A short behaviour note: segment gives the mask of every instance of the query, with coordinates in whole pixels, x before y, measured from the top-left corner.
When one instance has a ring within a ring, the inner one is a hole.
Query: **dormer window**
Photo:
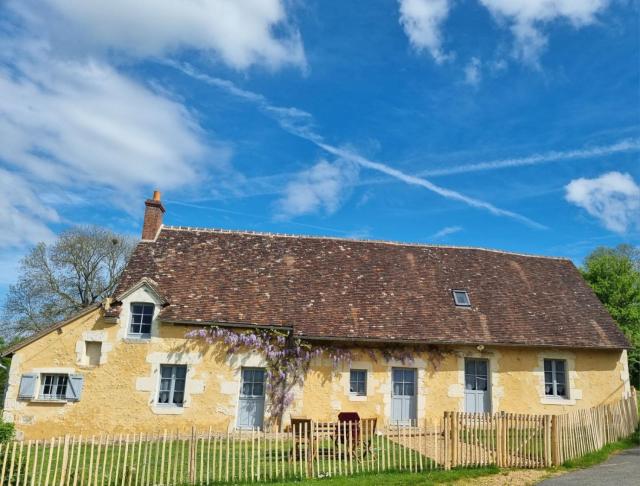
[[[454,301],[456,306],[463,307],[471,307],[469,296],[467,291],[463,290],[452,290]]]
[[[129,331],[129,336],[136,338],[150,338],[151,334],[151,327],[154,311],[154,304],[148,303],[131,303],[131,315]]]

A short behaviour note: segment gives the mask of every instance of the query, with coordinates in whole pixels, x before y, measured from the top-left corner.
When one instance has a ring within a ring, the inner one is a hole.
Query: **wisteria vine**
[[[226,354],[232,355],[248,351],[257,352],[264,357],[266,365],[266,388],[268,417],[273,424],[281,424],[285,412],[292,403],[294,398],[293,390],[297,386],[302,386],[313,359],[322,356],[329,358],[333,364],[333,369],[336,373],[342,364],[350,365],[356,356],[355,350],[343,347],[313,343],[297,338],[288,332],[276,329],[238,329],[214,326],[209,328],[200,328],[186,333],[186,338],[201,339],[210,344],[219,343],[226,345]],[[379,350],[385,362],[393,361],[411,365],[417,352],[429,351],[436,368],[444,353],[432,346],[390,346]],[[369,348],[362,350],[374,363],[377,359],[375,349]]]

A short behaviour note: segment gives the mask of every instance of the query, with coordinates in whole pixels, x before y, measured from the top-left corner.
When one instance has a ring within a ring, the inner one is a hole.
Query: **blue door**
[[[392,401],[391,420],[393,424],[408,425],[412,425],[416,423],[417,416],[416,397],[417,393],[416,370],[411,368],[393,368],[392,373]]]
[[[241,385],[239,401],[239,409],[237,421],[238,428],[245,429],[260,429],[263,427],[265,394],[265,370],[261,368],[243,368],[241,372]]]
[[[489,377],[489,365],[487,360],[483,359],[479,359],[465,358],[465,412],[472,413],[491,413]]]

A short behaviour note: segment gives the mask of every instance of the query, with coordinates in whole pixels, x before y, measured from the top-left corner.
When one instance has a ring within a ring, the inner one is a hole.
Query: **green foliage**
[[[8,442],[14,438],[15,432],[14,423],[7,423],[0,420],[0,444]]]
[[[612,316],[620,326],[634,348],[629,351],[629,364],[631,380],[637,387],[640,383],[640,249],[627,245],[621,245],[615,248],[598,248],[587,257],[581,273]]]
[[[562,465],[562,469],[580,469],[590,467],[601,463],[608,459],[612,454],[635,446],[636,445],[631,437],[614,442],[608,444],[598,450],[572,460],[567,461]]]

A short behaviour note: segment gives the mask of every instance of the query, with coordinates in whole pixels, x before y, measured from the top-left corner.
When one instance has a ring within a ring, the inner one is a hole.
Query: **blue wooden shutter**
[[[79,401],[82,393],[83,387],[83,383],[84,377],[80,374],[73,374],[68,376],[68,384],[66,392],[66,396],[67,400],[74,401]]]
[[[34,373],[28,373],[22,375],[19,388],[18,397],[20,399],[31,399],[35,398],[36,386],[38,375]]]

